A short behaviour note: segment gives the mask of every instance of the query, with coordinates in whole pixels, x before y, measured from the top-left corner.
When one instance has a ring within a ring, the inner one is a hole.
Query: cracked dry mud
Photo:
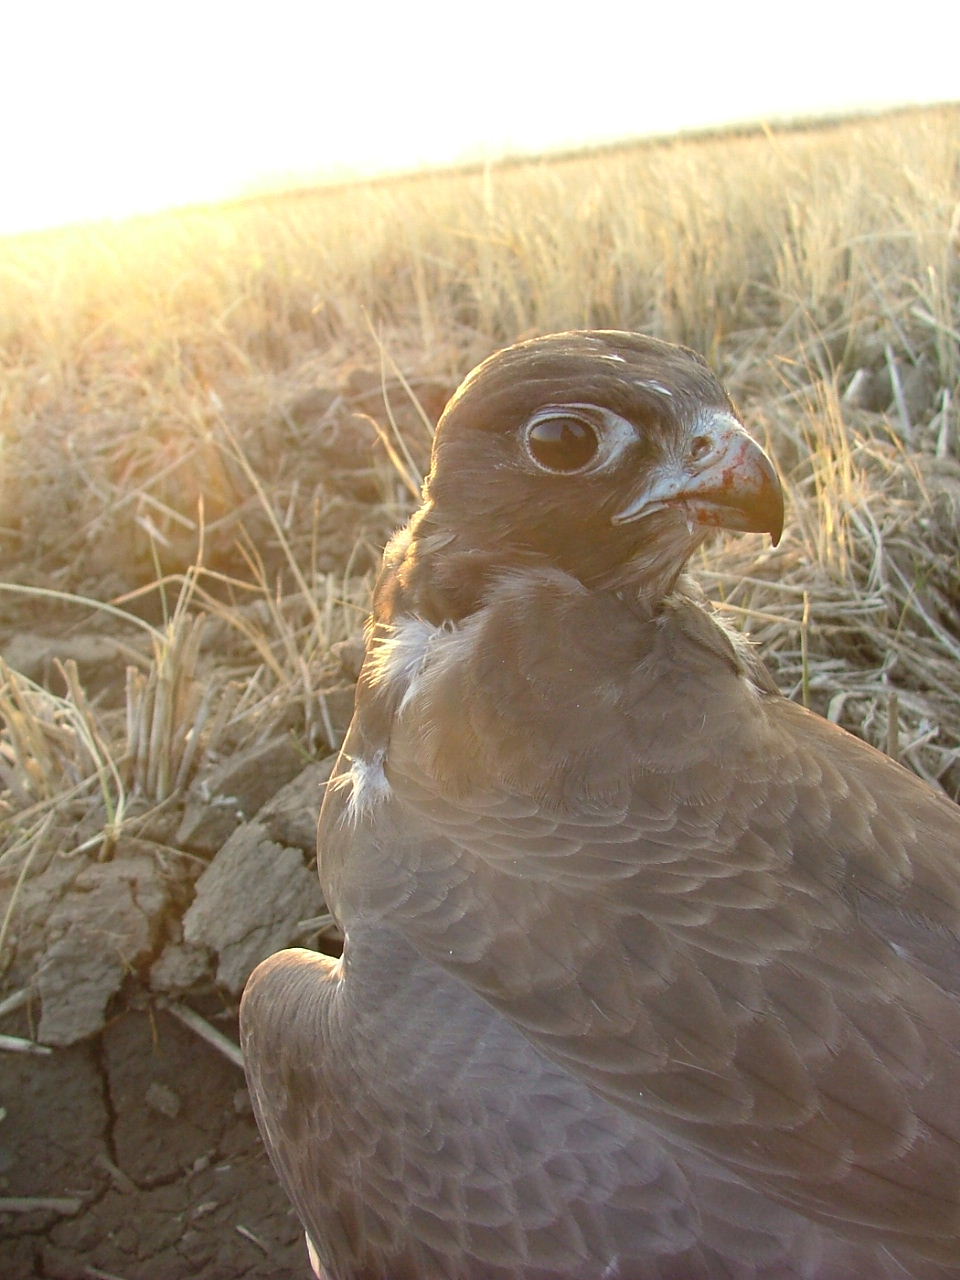
[[[0,1055],[0,1093],[7,1112],[0,1129],[0,1172],[4,1197],[46,1197],[75,1203],[0,1215],[0,1275],[6,1280],[195,1280],[288,1280],[309,1275],[300,1227],[269,1166],[251,1115],[241,1071],[164,1011],[149,1005],[120,1013],[95,1037],[45,1057]],[[234,1036],[213,1008],[204,1011],[212,1022]]]
[[[136,842],[124,841],[108,863],[53,859],[32,885],[16,932],[23,967],[13,973],[34,993],[30,1004],[3,1018],[3,1033],[58,1046],[47,1054],[0,1054],[0,1280],[291,1280],[309,1275],[301,1230],[261,1146],[240,1068],[166,1010],[171,998],[237,1044],[236,1005],[247,975],[259,958],[296,939],[297,920],[322,910],[322,898],[313,865],[314,819],[332,757],[306,765],[276,747],[268,760],[257,748],[259,792],[245,795],[244,803],[257,819],[239,823],[208,860],[193,858],[190,885],[162,878]]]

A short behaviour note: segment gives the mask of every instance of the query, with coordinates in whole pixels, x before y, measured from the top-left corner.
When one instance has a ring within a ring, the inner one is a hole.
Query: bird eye
[[[600,446],[596,428],[584,418],[559,413],[534,419],[528,426],[525,436],[526,448],[532,460],[543,469],[554,473],[571,474],[581,471],[594,459]]]

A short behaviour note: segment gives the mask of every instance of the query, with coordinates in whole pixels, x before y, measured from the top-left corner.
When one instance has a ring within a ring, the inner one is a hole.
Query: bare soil
[[[0,1055],[0,1090],[7,1113],[0,1129],[0,1175],[3,1197],[46,1197],[75,1203],[1,1215],[0,1272],[7,1280],[89,1280],[100,1276],[131,1280],[272,1280],[309,1275],[300,1226],[269,1166],[252,1117],[241,1070],[131,988],[123,1007],[98,1036],[47,1056]],[[29,1032],[26,1016],[19,1031]]]

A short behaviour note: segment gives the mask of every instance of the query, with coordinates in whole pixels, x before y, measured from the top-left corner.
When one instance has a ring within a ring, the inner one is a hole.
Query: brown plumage
[[[347,940],[342,962],[295,950],[272,956],[250,978],[241,1015],[248,1076],[264,1141],[330,1280],[682,1280],[960,1276],[960,809],[884,756],[780,696],[751,650],[722,627],[681,571],[712,526],[780,532],[780,484],[709,370],[694,353],[633,334],[586,331],[543,338],[502,351],[472,373],[442,416],[423,508],[386,551],[353,722],[320,816],[320,877]]]

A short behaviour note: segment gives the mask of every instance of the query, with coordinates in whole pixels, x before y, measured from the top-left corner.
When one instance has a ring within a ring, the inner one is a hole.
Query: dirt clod
[[[217,981],[230,992],[240,993],[254,965],[296,937],[298,922],[322,910],[323,899],[315,873],[304,865],[302,850],[282,846],[268,839],[266,827],[258,821],[239,827],[197,882],[195,899],[183,919],[184,941],[208,948],[218,955]]]
[[[91,864],[78,874],[74,883],[75,892],[62,900],[49,915],[47,934],[50,941],[37,973],[36,986],[43,1005],[38,1034],[43,1043],[59,1046],[71,1045],[100,1030],[108,1002],[119,990],[127,974],[152,952],[167,901],[167,892],[154,863],[145,858],[126,858],[103,864]]]

